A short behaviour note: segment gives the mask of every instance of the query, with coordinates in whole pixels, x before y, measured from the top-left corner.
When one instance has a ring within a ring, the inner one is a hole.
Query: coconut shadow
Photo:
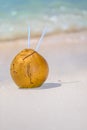
[[[40,87],[37,89],[50,89],[54,88],[61,87],[61,83],[45,83]]]

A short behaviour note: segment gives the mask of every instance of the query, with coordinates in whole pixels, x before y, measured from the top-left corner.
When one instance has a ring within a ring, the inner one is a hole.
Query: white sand
[[[40,88],[34,89],[18,89],[18,88],[12,80],[10,76],[9,69],[12,58],[21,50],[27,48],[27,40],[20,40],[3,43],[0,43],[0,71],[1,69],[0,76],[0,130],[87,130],[87,32],[79,32],[81,33],[64,34],[56,35],[45,38],[39,50],[39,53],[43,55],[46,59],[48,62],[50,70],[48,79],[47,80]],[[35,47],[37,42],[38,42],[38,39],[32,39],[31,42],[31,48]]]

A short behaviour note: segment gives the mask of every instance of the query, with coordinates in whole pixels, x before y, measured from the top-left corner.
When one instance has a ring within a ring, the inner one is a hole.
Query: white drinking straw
[[[30,27],[28,25],[28,48],[30,48]]]
[[[47,31],[47,28],[45,27],[42,34],[40,39],[37,45],[35,50],[38,51],[39,48],[42,42],[43,38]]]

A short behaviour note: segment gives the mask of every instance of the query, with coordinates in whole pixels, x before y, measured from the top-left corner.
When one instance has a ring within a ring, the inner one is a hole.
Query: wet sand
[[[49,74],[48,78],[44,84],[39,88],[35,89],[18,89],[18,88],[15,84],[11,78],[9,68],[10,68],[10,64],[15,55],[20,51],[26,48],[27,48],[27,39],[13,40],[15,41],[0,42],[0,71],[1,69],[0,76],[0,116],[0,124],[1,130],[16,130],[14,129],[19,130],[19,129],[24,130],[24,129],[29,130],[59,130],[57,129],[63,130],[67,129],[68,130],[82,130],[82,129],[86,130],[87,128],[87,122],[86,124],[87,116],[87,31],[82,31],[84,32],[69,33],[63,34],[57,34],[46,37],[44,39],[38,51],[47,61],[49,65]],[[35,48],[37,43],[39,39],[39,37],[35,38],[31,38],[31,48]]]

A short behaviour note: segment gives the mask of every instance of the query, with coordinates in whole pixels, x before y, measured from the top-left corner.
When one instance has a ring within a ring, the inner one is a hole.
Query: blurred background
[[[87,0],[0,0],[0,41],[5,40],[10,40],[22,38],[26,38],[27,36],[27,28],[28,24],[31,28],[32,32],[31,36],[37,36],[41,33],[43,28],[46,26],[48,27],[49,34],[55,33],[58,32],[58,33],[65,32],[77,31],[86,30],[87,28]]]

